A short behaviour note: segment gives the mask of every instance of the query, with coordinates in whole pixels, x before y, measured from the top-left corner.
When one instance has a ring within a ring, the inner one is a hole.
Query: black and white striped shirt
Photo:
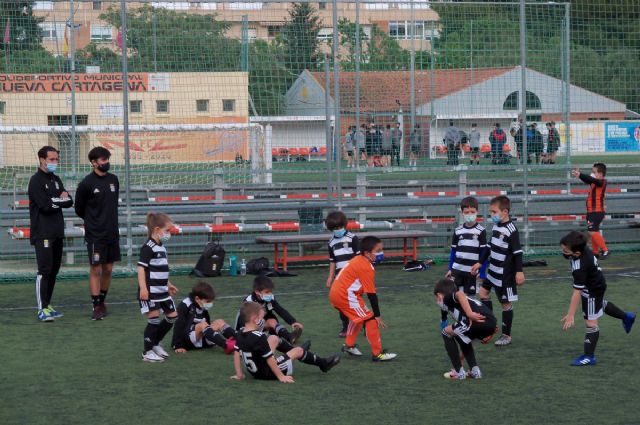
[[[344,236],[340,238],[333,236],[328,243],[329,256],[331,262],[335,263],[336,267],[336,274],[345,267],[348,262],[356,255],[359,253],[359,240],[357,236],[351,232],[347,232]]]
[[[586,249],[579,258],[571,260],[573,283],[573,288],[575,289],[582,290],[583,295],[588,296],[596,296],[604,294],[606,287],[606,281],[601,269],[596,258],[590,250]]]
[[[460,272],[469,273],[473,265],[479,262],[482,250],[487,246],[486,237],[486,229],[481,225],[476,223],[473,227],[468,227],[463,224],[455,229],[452,238],[451,248],[455,251],[455,257],[451,268]]]
[[[150,301],[163,301],[171,299],[168,291],[169,269],[167,254],[165,247],[157,243],[150,238],[142,247],[140,253],[140,259],[137,264],[145,269],[146,282]]]
[[[493,225],[491,241],[489,243],[490,253],[486,253],[480,261],[485,262],[487,255],[490,259],[487,274],[487,280],[496,286],[511,285],[515,283],[515,274],[522,271],[522,256],[523,252],[520,243],[518,230],[512,221]]]

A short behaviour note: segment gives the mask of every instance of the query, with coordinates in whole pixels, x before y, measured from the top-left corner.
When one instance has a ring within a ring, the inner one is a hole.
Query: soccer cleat
[[[47,309],[39,309],[38,312],[37,317],[39,321],[44,322],[50,322],[54,321],[54,317],[50,315]]]
[[[625,312],[625,317],[622,322],[623,322],[623,327],[626,333],[629,334],[634,323],[636,318],[636,314],[631,312],[627,312],[626,314]]]
[[[290,343],[294,346],[302,334],[303,331],[302,328],[295,328],[290,334],[290,339],[291,337]]]
[[[299,346],[304,350],[307,351],[310,349],[311,345],[311,340],[308,340],[304,342]]]
[[[155,345],[157,346],[152,347],[152,351],[159,356],[163,358],[167,358],[169,357],[169,353],[160,345]]]
[[[325,359],[324,360],[323,364],[320,368],[322,372],[326,373],[340,362],[341,358],[340,354],[337,353]]]
[[[148,362],[163,362],[164,358],[155,353],[153,350],[150,350],[145,353],[143,353],[142,357],[143,361]]]
[[[498,340],[493,343],[497,346],[506,346],[511,344],[512,340],[513,339],[509,336],[504,334],[502,334]]]
[[[227,339],[225,345],[224,349],[224,353],[228,355],[232,354],[235,350],[236,339],[232,337]]]
[[[453,369],[450,371],[443,374],[444,378],[452,380],[462,380],[466,379],[466,374],[463,368],[461,368],[459,372],[458,372]]]
[[[604,260],[609,258],[610,252],[608,251],[602,251],[599,256],[599,259]]]
[[[46,310],[47,310],[50,316],[51,316],[55,319],[56,318],[60,318],[64,316],[64,314],[57,311],[51,306],[50,306],[45,309]]]
[[[101,305],[97,305],[93,307],[93,310],[91,320],[95,321],[99,320],[103,320],[105,316],[104,310],[102,306]]]
[[[582,355],[572,361],[571,364],[573,366],[591,366],[596,365],[596,357],[594,356]]]
[[[347,332],[343,330],[344,331],[342,331],[337,335],[341,338],[343,338],[347,336]]]
[[[108,311],[105,303],[103,302],[99,304],[101,305],[99,306],[101,306],[104,317],[106,317],[108,315]]]
[[[350,355],[355,356],[362,356],[363,354],[357,347],[357,345],[356,345],[349,347],[345,344],[342,348],[342,351]]]
[[[482,373],[478,366],[474,366],[468,374],[468,377],[474,379],[482,379]]]
[[[385,350],[383,350],[380,354],[376,355],[372,355],[372,361],[377,362],[389,361],[394,359],[398,355],[394,353],[390,353]]]
[[[481,340],[481,344],[488,344],[493,338],[496,333],[497,333],[498,329],[497,327],[496,327],[493,334],[490,335],[482,339]]]

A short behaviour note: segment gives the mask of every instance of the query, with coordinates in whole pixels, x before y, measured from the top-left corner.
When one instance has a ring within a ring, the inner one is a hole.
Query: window
[[[6,111],[6,102],[4,101],[0,101],[0,115],[5,115]]]
[[[102,8],[102,1],[94,1],[93,0],[92,5],[93,10],[101,10]]]
[[[254,28],[248,28],[247,36],[248,38],[248,42],[250,42],[250,43],[256,40],[257,38],[257,30]]]
[[[196,100],[196,108],[197,112],[208,112],[209,110],[209,100],[207,99],[199,99],[201,100]]]
[[[152,7],[157,8],[161,8],[171,10],[187,10],[191,7],[189,2],[152,2]]]
[[[268,37],[275,37],[279,35],[281,31],[281,26],[272,25],[268,25],[267,28],[268,33]]]
[[[54,2],[52,1],[36,1],[33,5],[32,9],[35,10],[53,10],[54,6]]]
[[[43,40],[64,40],[64,30],[65,24],[63,23],[42,22],[38,24],[40,28]]]
[[[140,100],[132,100],[129,102],[130,108],[130,113],[142,113],[142,101]]]
[[[72,126],[72,115],[51,115],[47,117],[48,121],[48,126]],[[88,115],[76,115],[76,125],[84,126],[88,124]]]
[[[518,90],[508,95],[503,104],[503,110],[516,110],[520,109],[519,104],[519,99],[520,95]],[[536,110],[541,109],[541,103],[539,98],[534,92],[526,91],[526,109],[534,109]]]
[[[113,40],[113,28],[109,25],[99,25],[91,24],[91,41],[96,42],[107,42]]]
[[[321,28],[318,33],[317,38],[318,40],[327,41],[332,39],[333,35],[333,29],[331,28]]]
[[[321,10],[325,10],[326,8],[326,2],[319,2],[318,4],[318,8]]]
[[[412,25],[412,21],[389,21],[389,37],[396,39],[428,39],[433,36],[434,37],[438,36],[436,21],[417,21]]]
[[[389,4],[387,3],[365,3],[365,9],[372,10],[384,10],[389,9]]]
[[[261,2],[252,3],[246,2],[231,2],[233,3],[229,3],[229,8],[232,10],[261,10],[262,8],[263,3]]]
[[[217,3],[197,3],[201,9],[206,10],[216,10],[217,8]]]
[[[235,100],[233,99],[223,99],[223,111],[226,112],[234,112],[235,110]]]
[[[527,115],[526,118],[527,123],[540,122],[542,121],[542,116],[539,114],[535,115]]]
[[[168,114],[169,112],[169,101],[167,100],[157,100],[156,103],[156,112],[159,113]]]
[[[414,0],[413,2],[413,6],[414,10],[425,9],[430,9],[430,6],[429,1],[431,0]],[[399,3],[398,6],[399,9],[411,9],[411,3]]]

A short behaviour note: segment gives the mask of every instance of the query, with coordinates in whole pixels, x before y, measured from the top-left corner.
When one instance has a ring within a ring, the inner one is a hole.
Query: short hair
[[[38,157],[39,158],[46,159],[48,155],[49,151],[50,152],[60,153],[59,152],[56,148],[47,145],[40,148],[37,153]]]
[[[162,228],[171,223],[172,223],[171,217],[164,213],[160,213],[148,212],[146,222],[148,237],[151,238],[153,231],[157,227]]]
[[[456,292],[458,288],[454,281],[449,279],[442,279],[437,281],[434,287],[433,291],[434,295],[440,293],[446,296],[452,294]]]
[[[449,125],[452,126],[454,125],[454,122],[453,121],[449,121]]]
[[[270,290],[273,291],[275,287],[275,286],[272,280],[268,277],[263,275],[258,275],[253,281],[253,290],[256,291]]]
[[[325,225],[328,230],[334,230],[344,228],[346,228],[348,221],[347,216],[341,211],[331,211],[327,216],[325,220]]]
[[[263,308],[259,303],[253,302],[244,302],[240,309],[240,314],[244,321],[248,322],[252,316],[257,315]]]
[[[381,243],[381,239],[375,236],[365,236],[360,243],[360,250],[362,255],[366,252],[372,252],[376,245],[380,244]]]
[[[91,149],[88,154],[88,158],[90,162],[92,161],[96,161],[99,159],[109,159],[111,155],[110,151],[102,146],[98,146]]]
[[[466,208],[474,208],[477,210],[479,206],[478,201],[475,197],[469,196],[470,197],[466,197],[461,201],[460,205],[460,209],[463,210]]]
[[[594,163],[593,166],[596,170],[604,176],[606,176],[607,168],[605,164],[603,163]]]
[[[560,244],[565,246],[569,248],[573,252],[584,252],[584,251],[589,240],[589,236],[582,232],[576,231],[571,231],[560,239]]]
[[[213,288],[208,282],[200,281],[195,284],[192,288],[189,296],[191,300],[195,300],[196,295],[198,298],[213,301],[215,298],[215,292]]]
[[[391,128],[391,125],[389,124],[387,124],[386,128],[389,129]]]
[[[510,200],[507,196],[501,195],[491,198],[490,205],[493,205],[498,204],[501,211],[505,209],[509,211],[511,210],[511,204]]]
[[[500,123],[495,123],[495,127],[500,128]]]

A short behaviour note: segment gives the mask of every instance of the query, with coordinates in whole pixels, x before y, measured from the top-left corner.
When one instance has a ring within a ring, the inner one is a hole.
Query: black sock
[[[448,335],[443,332],[442,334],[445,347],[447,353],[450,359],[454,369],[457,373],[462,367],[462,363],[459,354],[458,347],[454,339]]]
[[[233,328],[227,325],[223,328],[222,333],[222,335],[227,339],[232,338],[236,338],[237,333],[236,332]]]
[[[444,321],[448,319],[448,312],[443,310],[441,310],[441,321]]]
[[[610,302],[606,301],[605,302],[604,313],[610,316],[618,319],[623,320],[626,318],[626,313],[614,304]]]
[[[493,311],[492,303],[491,299],[481,299],[482,304],[486,306],[490,311]]]
[[[513,309],[508,309],[510,310],[503,310],[502,313],[502,334],[504,335],[511,336],[511,331],[514,314]]]
[[[342,323],[342,332],[346,332],[349,324],[349,319],[341,312],[339,312],[340,319]]]
[[[100,304],[100,298],[101,297],[92,295],[91,297],[92,299],[92,304],[94,308]]]
[[[276,333],[279,337],[283,338],[290,342],[291,340],[291,336],[288,330],[283,326],[279,324],[278,324],[275,329]]]
[[[599,328],[597,327],[593,328],[587,327],[585,336],[584,347],[584,354],[588,356],[593,356],[594,354],[599,337]]]
[[[226,346],[226,342],[227,340],[219,333],[215,331],[212,328],[208,327],[203,331],[203,336],[207,341],[216,345],[223,348]]]
[[[145,353],[152,349],[152,347],[156,345],[155,342],[157,336],[160,320],[159,318],[151,318],[153,319],[148,319],[148,323],[145,329],[144,334],[144,351]]]
[[[99,296],[99,302],[100,304],[104,304],[107,294],[108,291],[106,290],[101,290]]]
[[[286,353],[292,349],[295,348],[288,340],[282,337],[280,337],[279,342],[277,346],[277,350],[283,353]]]
[[[158,331],[157,331],[155,343],[154,345],[158,345],[160,341],[162,341],[166,334],[171,330],[176,319],[176,317],[172,318],[165,317],[161,322],[158,327]]]
[[[300,361],[306,364],[314,365],[320,367],[324,366],[326,360],[309,351],[305,351],[303,355],[300,359]]]
[[[478,365],[477,364],[475,354],[472,343],[465,343],[458,338],[458,343],[463,354],[468,364],[470,369]]]

